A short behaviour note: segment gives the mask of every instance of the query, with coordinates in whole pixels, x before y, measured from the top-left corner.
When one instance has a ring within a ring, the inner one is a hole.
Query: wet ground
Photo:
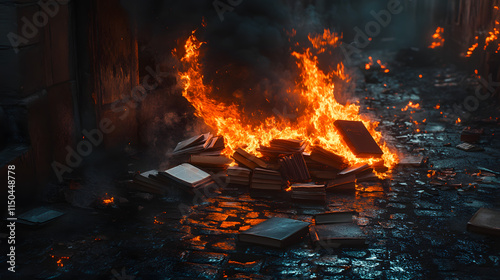
[[[383,73],[379,69],[359,70],[357,95],[369,97],[360,101],[362,111],[381,121],[381,128],[389,143],[406,155],[423,155],[428,159],[422,167],[398,167],[393,170],[392,179],[360,186],[351,194],[328,194],[327,203],[319,205],[292,203],[287,194],[271,197],[251,197],[246,189],[228,186],[192,197],[174,192],[165,197],[127,192],[114,180],[108,181],[93,177],[93,184],[114,184],[115,205],[88,205],[84,208],[71,206],[67,203],[56,203],[49,205],[67,213],[64,217],[42,228],[35,229],[18,227],[17,232],[17,279],[317,279],[497,279],[500,269],[500,242],[498,238],[471,233],[466,230],[466,223],[480,207],[500,209],[500,186],[498,176],[478,172],[481,167],[500,172],[500,130],[494,96],[479,103],[479,107],[467,118],[453,110],[453,105],[462,103],[481,84],[470,73],[458,71],[449,65],[438,67],[420,67],[398,64],[397,60],[389,65],[390,73]],[[308,235],[299,243],[285,249],[273,249],[236,242],[238,232],[273,216],[310,221],[315,213],[352,209],[359,213],[356,222],[368,236],[368,246],[361,248],[327,249],[314,247]],[[454,147],[460,143],[460,133],[466,125],[485,129],[478,145],[486,150],[481,152],[465,152]],[[0,273],[1,279],[16,279],[4,269]],[[65,197],[77,205],[78,191],[73,198]],[[402,110],[411,100],[415,107]],[[8,258],[2,254],[0,261],[5,264]],[[105,164],[93,168],[103,171]],[[131,163],[139,160],[128,158]],[[389,54],[374,54],[385,57]]]

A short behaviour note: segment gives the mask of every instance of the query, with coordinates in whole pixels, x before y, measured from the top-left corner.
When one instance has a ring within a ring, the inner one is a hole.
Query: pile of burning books
[[[136,175],[133,181],[137,189],[162,194],[167,186],[176,186],[189,192],[213,182],[211,174],[216,173],[224,173],[226,183],[247,186],[254,191],[279,191],[286,190],[290,191],[292,199],[297,200],[326,201],[326,191],[354,191],[356,183],[377,179],[371,166],[364,164],[349,166],[344,158],[320,146],[316,145],[309,147],[306,141],[293,139],[273,139],[268,146],[261,146],[256,150],[261,153],[263,157],[258,157],[240,148],[236,149],[230,158],[220,155],[225,146],[223,137],[208,133],[192,137],[178,143],[172,154],[172,158],[183,159],[177,165],[164,171],[152,170]],[[378,158],[382,155],[382,151],[361,122],[339,121],[334,122],[345,142],[358,157],[367,157]]]

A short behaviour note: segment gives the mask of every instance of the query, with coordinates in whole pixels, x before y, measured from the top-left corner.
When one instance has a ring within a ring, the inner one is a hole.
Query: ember
[[[409,108],[418,109],[420,108],[420,106],[417,102],[417,104],[413,104],[413,103],[411,100],[405,107],[400,110],[403,111],[407,111]]]
[[[429,47],[429,48],[433,48],[442,47],[444,44],[445,40],[442,36],[442,35],[444,32],[444,28],[440,27],[439,26],[436,30],[435,34],[433,34],[432,39],[433,37],[433,41]]]
[[[110,196],[109,196],[106,192],[105,197],[102,201],[103,204],[106,205],[114,204],[114,197]]]

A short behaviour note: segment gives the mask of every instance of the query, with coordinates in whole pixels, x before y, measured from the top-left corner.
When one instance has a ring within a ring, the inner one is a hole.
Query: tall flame
[[[203,80],[202,67],[199,61],[199,49],[205,43],[198,41],[193,31],[185,44],[185,53],[181,60],[186,70],[178,72],[183,89],[183,95],[194,107],[196,116],[202,118],[206,124],[215,130],[217,134],[224,136],[226,143],[225,154],[230,155],[239,147],[245,147],[248,152],[258,154],[257,149],[261,145],[268,145],[271,140],[276,138],[287,139],[303,139],[314,145],[320,145],[324,148],[344,157],[352,164],[359,163],[366,163],[373,164],[379,162],[379,159],[369,158],[357,158],[342,141],[340,136],[333,124],[335,120],[345,120],[362,121],[384,152],[383,158],[385,166],[392,168],[397,163],[397,155],[389,150],[383,141],[381,133],[375,130],[378,124],[359,115],[359,106],[352,104],[342,105],[335,100],[334,94],[336,90],[335,85],[331,80],[335,77],[345,81],[351,79],[346,75],[343,63],[337,64],[337,69],[326,74],[318,68],[318,61],[308,48],[302,53],[295,52],[291,53],[297,60],[297,64],[301,73],[295,89],[289,94],[298,93],[305,108],[293,122],[280,118],[268,117],[259,124],[255,124],[234,104],[227,105],[211,97],[213,90],[211,86],[205,84]]]

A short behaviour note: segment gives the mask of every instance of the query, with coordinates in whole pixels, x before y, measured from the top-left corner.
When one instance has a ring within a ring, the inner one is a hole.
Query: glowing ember
[[[372,66],[374,65],[373,60],[373,59],[370,55],[369,60],[369,64],[368,62],[365,66],[366,71],[367,69],[368,71],[371,67]]]
[[[378,60],[376,61],[383,73],[389,73],[390,71],[387,66],[387,65],[382,63],[381,60]],[[368,56],[369,62],[365,64],[365,69],[368,70],[372,68],[375,64],[373,59],[370,55],[369,58]]]
[[[488,32],[488,34],[485,39],[483,49],[486,50],[491,43],[498,40],[498,37],[500,33],[500,22],[497,20],[495,20],[495,25],[492,30]],[[465,57],[470,57],[475,50],[476,50],[479,45],[478,38],[480,37],[476,36],[475,39],[475,43],[470,47],[469,48],[465,55]],[[500,44],[497,44],[496,54],[500,49]]]
[[[63,260],[67,260],[71,257],[67,257],[63,256],[61,257],[59,257],[56,262],[57,267],[64,267]],[[51,258],[56,259],[56,256],[55,255],[51,255]]]
[[[454,122],[457,124],[461,123],[461,119],[460,118],[456,118],[458,119]]]
[[[470,57],[474,51],[478,46],[478,43],[476,43],[472,45],[468,50],[466,55],[464,56],[469,57]]]
[[[335,100],[334,94],[337,90],[331,79],[335,77],[347,82],[349,78],[345,73],[343,63],[337,64],[337,70],[330,73],[324,73],[318,67],[317,57],[312,55],[310,49],[306,49],[303,53],[295,52],[291,53],[297,60],[297,64],[301,73],[294,89],[287,94],[298,94],[305,108],[293,122],[273,117],[268,117],[258,124],[252,123],[249,118],[234,103],[227,105],[209,95],[215,95],[211,86],[205,84],[203,80],[202,67],[199,62],[199,50],[203,43],[197,40],[193,32],[185,44],[185,53],[181,60],[185,70],[179,72],[180,80],[183,87],[183,96],[194,106],[196,116],[202,118],[206,124],[215,130],[216,134],[224,136],[226,143],[224,154],[230,155],[239,147],[246,147],[247,152],[259,155],[257,149],[261,145],[268,145],[272,139],[304,139],[311,145],[319,145],[326,149],[344,157],[350,164],[361,163],[373,164],[380,161],[374,158],[357,158],[342,141],[340,136],[333,124],[335,120],[345,120],[362,121],[384,153],[382,158],[386,167],[391,168],[397,163],[397,155],[391,151],[383,141],[381,133],[375,130],[379,124],[359,115],[359,106],[355,104],[342,105]]]
[[[433,42],[431,44],[428,48],[433,48],[442,47],[444,44],[445,40],[442,36],[442,35],[444,32],[444,28],[440,27],[438,27],[432,37],[433,38]]]
[[[410,108],[416,109],[420,109],[420,105],[417,103],[418,104],[413,104],[413,103],[411,100],[405,107],[400,110],[402,111],[406,111]]]
[[[106,196],[105,194],[106,198],[102,200],[103,204],[107,205],[115,203],[114,202],[114,197],[109,197],[108,199],[108,195],[106,192]]]
[[[390,71],[385,64],[382,64],[381,60],[377,60],[377,62],[380,66],[384,73],[388,73]]]
[[[440,104],[438,104],[434,107],[433,108],[437,110],[440,109],[441,105],[440,107]]]

